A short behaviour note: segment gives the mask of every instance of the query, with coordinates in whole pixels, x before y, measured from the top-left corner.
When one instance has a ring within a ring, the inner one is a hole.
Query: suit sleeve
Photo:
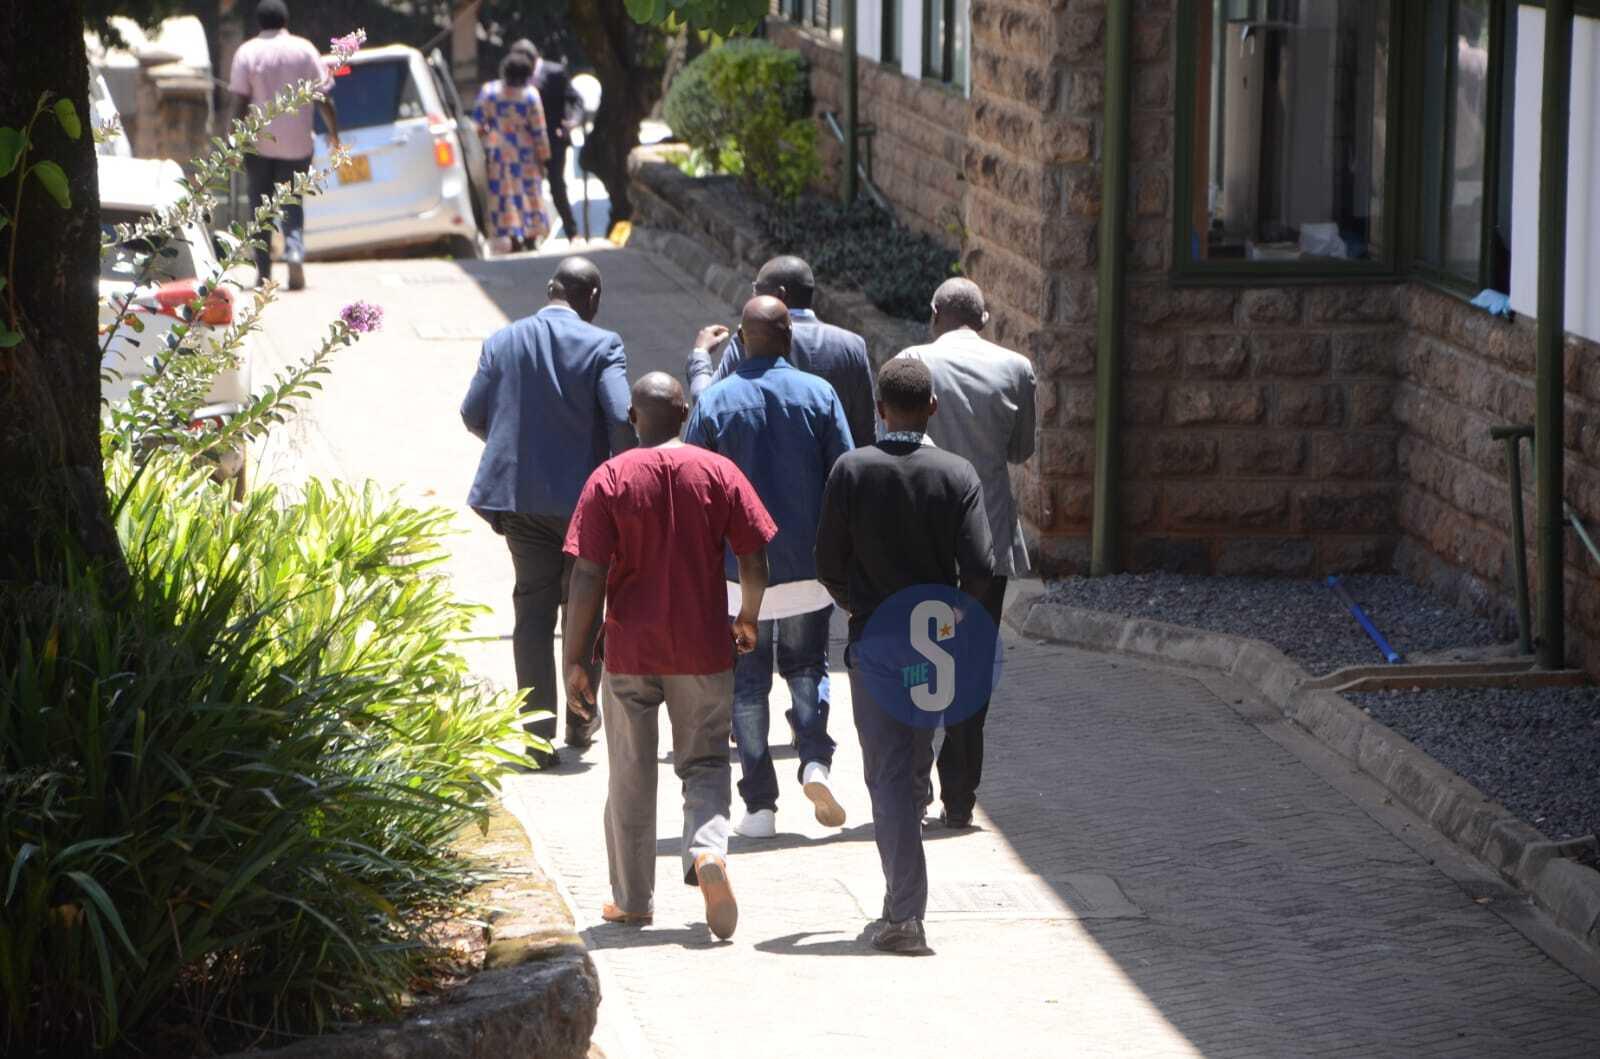
[[[994,568],[993,543],[985,506],[982,484],[976,472],[969,467],[965,489],[962,498],[962,511],[957,540],[957,556],[958,568],[962,576],[993,576]]]
[[[611,454],[616,455],[637,446],[637,436],[627,416],[631,402],[627,378],[626,357],[621,337],[613,335],[601,356],[601,369],[596,390],[600,413],[606,423],[610,441]]]
[[[697,401],[701,393],[710,386],[733,374],[743,360],[742,348],[739,346],[737,337],[733,337],[727,342],[721,359],[715,369],[711,370],[708,361],[704,358],[691,354],[686,370],[690,402]]]
[[[857,363],[855,383],[848,387],[849,394],[840,394],[849,424],[854,447],[863,447],[874,443],[877,425],[873,376],[870,360],[864,340],[858,339],[853,358]]]
[[[470,433],[486,441],[489,427],[489,414],[494,391],[498,381],[498,370],[487,344],[481,350],[478,366],[460,410],[463,422]]]
[[[1028,363],[1022,368],[1017,395],[1018,413],[1008,445],[1008,462],[1014,464],[1024,463],[1034,454],[1036,442],[1036,379],[1032,364]]]
[[[852,552],[849,519],[850,478],[844,465],[836,463],[826,482],[814,549],[814,557],[817,577],[841,609],[849,610],[848,589],[848,573]]]

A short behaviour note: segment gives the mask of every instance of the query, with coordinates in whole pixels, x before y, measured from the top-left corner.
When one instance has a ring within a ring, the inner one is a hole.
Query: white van
[[[469,113],[465,112],[439,52],[426,59],[416,48],[396,45],[361,50],[334,71],[333,98],[342,142],[351,154],[350,163],[330,179],[324,193],[305,199],[305,244],[308,255],[331,255],[378,248],[445,243],[459,256],[481,257],[487,245],[481,231],[484,154]],[[317,116],[316,165],[327,165],[328,143],[320,112]]]

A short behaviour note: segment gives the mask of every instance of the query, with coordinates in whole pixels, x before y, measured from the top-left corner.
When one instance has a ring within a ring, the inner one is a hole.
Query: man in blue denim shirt
[[[774,661],[788,684],[793,705],[787,717],[794,732],[803,791],[814,804],[817,821],[829,827],[842,826],[846,817],[828,781],[835,742],[827,735],[827,653],[831,599],[816,578],[813,547],[825,482],[836,460],[852,448],[850,427],[837,394],[825,380],[796,369],[786,358],[791,349],[792,323],[786,306],[775,297],[757,296],[745,305],[740,330],[744,356],[734,373],[702,392],[685,432],[685,440],[730,458],[748,478],[779,528],[768,548],[771,579],[761,607],[757,648],[735,663],[733,719],[741,765],[739,791],[747,811],[736,831],[749,838],[774,836],[778,784],[768,744],[770,690]],[[727,577],[736,586],[737,574],[730,555]],[[737,603],[736,591],[730,588],[730,606]]]

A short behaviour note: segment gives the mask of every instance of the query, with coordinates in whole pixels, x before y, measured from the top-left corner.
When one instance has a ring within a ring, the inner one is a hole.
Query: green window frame
[[[923,77],[965,91],[966,67],[969,26],[969,0],[923,0]]]
[[[900,35],[901,31],[904,0],[883,0],[881,10],[880,63],[898,67],[901,61]]]
[[[1386,48],[1374,37],[1372,52],[1374,98],[1381,82],[1384,99],[1375,99],[1371,170],[1381,193],[1373,197],[1380,213],[1364,236],[1373,256],[1346,260],[1323,256],[1313,260],[1250,260],[1246,258],[1207,258],[1198,254],[1200,238],[1209,239],[1212,226],[1211,179],[1211,102],[1216,90],[1211,55],[1217,39],[1227,42],[1226,25],[1257,24],[1270,27],[1280,24],[1275,14],[1338,0],[1179,0],[1177,30],[1178,99],[1193,101],[1178,106],[1175,118],[1175,192],[1173,198],[1173,282],[1199,285],[1321,283],[1332,281],[1369,281],[1395,279],[1405,258],[1398,253],[1396,213],[1400,201],[1401,93],[1405,51],[1403,11],[1409,0],[1370,0],[1387,8],[1376,22]],[[1205,158],[1199,156],[1196,140],[1200,127],[1206,129]],[[1202,60],[1206,66],[1206,84],[1200,82]],[[1380,58],[1386,63],[1380,73],[1376,67]]]

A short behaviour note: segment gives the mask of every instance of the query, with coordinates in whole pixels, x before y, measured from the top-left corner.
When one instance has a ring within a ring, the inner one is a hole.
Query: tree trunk
[[[596,71],[602,87],[602,98],[592,131],[580,154],[581,167],[599,177],[609,194],[612,222],[629,219],[632,213],[628,190],[627,159],[638,140],[639,124],[650,115],[662,92],[662,80],[666,65],[669,37],[659,28],[637,24],[628,15],[623,0],[575,0],[569,6],[571,28]]]
[[[53,160],[67,173],[73,206],[63,211],[34,178],[25,182],[19,212],[0,234],[0,271],[15,246],[15,269],[0,296],[0,312],[10,322],[8,297],[14,300],[22,344],[0,352],[0,586],[16,590],[63,584],[66,557],[74,550],[90,562],[105,567],[116,583],[126,576],[122,554],[110,521],[99,439],[100,368],[97,335],[99,232],[98,179],[87,104],[88,68],[83,37],[83,0],[59,0],[46,15],[32,4],[0,4],[0,126],[23,129],[43,91],[72,101],[83,123],[83,135],[74,142],[48,113],[34,127],[29,160]],[[16,208],[20,166],[0,182],[0,199],[8,212]]]

